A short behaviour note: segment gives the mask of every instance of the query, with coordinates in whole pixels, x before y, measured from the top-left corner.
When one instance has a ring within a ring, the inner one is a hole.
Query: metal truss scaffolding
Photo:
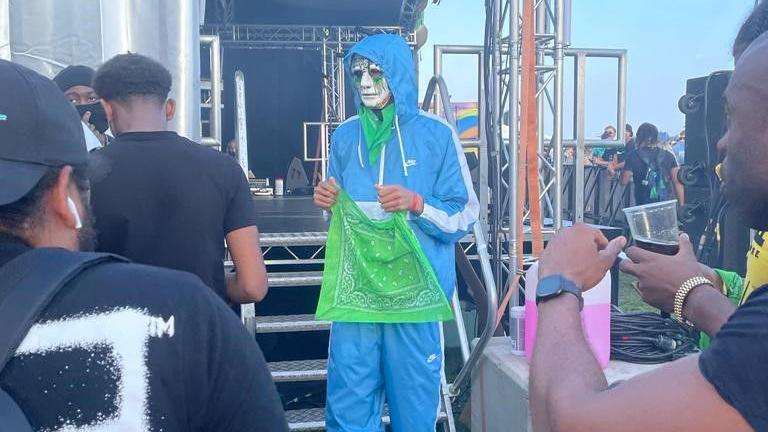
[[[401,28],[412,30],[415,28],[422,16],[425,8],[429,0],[404,0],[402,4],[400,15],[400,20],[399,24]]]
[[[415,44],[415,35],[402,27],[388,26],[325,26],[291,25],[212,24],[201,26],[201,33],[218,35],[225,46],[239,46],[247,48],[318,49],[325,43],[340,44],[345,47],[351,46],[367,36],[380,33],[397,34],[405,38],[411,44]]]
[[[331,135],[335,127],[345,119],[345,85],[343,61],[344,51],[367,36],[375,34],[396,34],[402,36],[411,47],[416,45],[416,35],[402,27],[394,27],[378,26],[374,27],[332,26],[292,26],[232,24],[201,25],[201,33],[205,35],[216,35],[222,47],[234,47],[248,49],[294,49],[318,51],[322,57],[323,85],[322,91],[323,109],[320,122],[304,122],[304,161],[317,163],[313,182],[324,178],[328,147]],[[423,0],[404,1],[402,19],[416,19],[423,9]],[[312,135],[307,132],[309,127],[320,127],[317,141],[313,147],[307,140]],[[307,151],[310,147],[314,148],[314,153]]]
[[[541,203],[545,236],[557,230],[562,224],[562,180],[563,82],[564,30],[566,18],[564,0],[489,0],[487,4],[486,37],[485,43],[488,69],[485,76],[486,86],[489,92],[486,130],[491,153],[489,183],[491,190],[490,227],[495,273],[498,286],[522,269],[518,269],[518,258],[524,251],[518,250],[517,228],[521,223],[525,228],[529,221],[528,203],[535,199]],[[533,2],[535,10],[535,51],[538,117],[538,156],[540,164],[539,177],[541,192],[539,197],[527,197],[523,219],[519,220],[518,211],[519,200],[517,170],[520,147],[519,133],[521,58],[521,12],[525,2]],[[551,138],[545,139],[545,130],[551,131]],[[544,123],[549,119],[553,123],[547,128]],[[510,304],[518,304],[516,294]]]
[[[623,145],[626,97],[626,50],[570,49],[570,0],[486,0],[486,64],[485,81],[488,94],[486,109],[489,114],[485,123],[490,158],[488,184],[491,190],[490,205],[490,247],[493,253],[497,286],[505,288],[504,282],[511,283],[514,275],[522,273],[519,262],[525,266],[534,259],[518,247],[518,227],[523,225],[524,241],[531,238],[530,204],[538,199],[542,212],[542,233],[545,241],[564,224],[564,165],[574,165],[570,171],[575,179],[572,215],[577,223],[583,220],[584,206],[584,171],[585,149],[593,147],[617,147]],[[521,148],[520,129],[522,42],[522,13],[524,6],[534,7],[534,46],[538,127],[539,196],[518,196],[518,160]],[[617,136],[615,141],[585,140],[585,102],[586,59],[593,57],[618,59]],[[573,139],[563,139],[564,88],[564,61],[566,57],[574,57]],[[518,288],[514,287],[510,305],[519,305]],[[567,148],[575,148],[575,157],[566,162]],[[519,205],[524,205],[521,220]]]

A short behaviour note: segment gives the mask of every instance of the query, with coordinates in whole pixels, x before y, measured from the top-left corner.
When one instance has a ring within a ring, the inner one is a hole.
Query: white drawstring
[[[402,138],[399,125],[399,118],[397,114],[395,116],[395,126],[397,133],[400,148],[401,158],[402,165],[404,174],[407,178],[408,172],[404,152],[404,147]]]
[[[384,169],[386,150],[386,145],[385,143],[382,147],[380,158],[379,174],[379,178],[378,185],[382,185],[385,183],[383,182],[384,176]]]
[[[362,126],[359,122],[358,144],[358,146],[357,150],[360,166],[362,168],[364,168],[361,149]]]

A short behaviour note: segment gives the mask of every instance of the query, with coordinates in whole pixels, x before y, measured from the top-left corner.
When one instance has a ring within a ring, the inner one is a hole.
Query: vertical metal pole
[[[330,102],[330,110],[331,116],[328,121],[336,121],[338,112],[337,82],[337,70],[335,49],[328,47],[327,52],[328,71]]]
[[[488,152],[490,147],[487,139],[486,116],[491,115],[487,110],[486,98],[487,94],[483,77],[486,67],[484,56],[481,49],[478,55],[478,75],[479,79],[478,88],[479,148],[478,155],[479,165],[478,186],[479,190],[480,214],[479,218],[483,225],[488,228],[488,215],[490,196],[488,184],[488,173],[489,167]]]
[[[433,59],[434,75],[438,76],[442,76],[442,52],[441,47],[435,46],[433,50]],[[441,116],[442,112],[442,106],[441,101],[439,97],[434,98],[434,111],[435,115]]]
[[[492,60],[494,69],[493,80],[493,139],[491,153],[493,157],[494,165],[493,212],[494,217],[492,233],[493,254],[494,262],[495,281],[497,286],[502,286],[502,265],[501,224],[502,220],[501,213],[501,201],[503,193],[501,182],[501,144],[502,140],[501,129],[501,121],[503,114],[501,104],[501,91],[503,76],[501,57],[501,46],[500,33],[503,27],[502,16],[503,5],[501,0],[494,0],[493,5],[494,18],[493,23],[493,34],[491,38],[493,42],[492,53]],[[513,71],[509,70],[508,78],[512,77]]]
[[[617,130],[619,134],[616,138],[623,142],[626,122],[626,101],[627,97],[626,93],[627,71],[627,55],[625,51],[618,57],[618,88],[617,92],[618,96],[617,108],[618,118],[617,117],[618,125]]]
[[[327,173],[328,157],[329,128],[329,123],[325,123],[320,126],[322,136],[320,141],[322,146],[321,149],[321,176],[322,182],[326,180]]]
[[[543,91],[539,92],[540,88],[544,85],[545,81],[546,73],[537,73],[536,81],[537,83],[537,93],[539,96],[537,101],[538,113],[538,152],[543,155],[545,142],[544,135],[545,105],[543,99],[545,96]],[[542,0],[535,12],[536,24],[534,34],[544,33],[545,34],[551,26],[548,26],[547,3],[552,0]],[[537,41],[536,49],[536,65],[544,65],[545,56],[543,42],[540,46]]]
[[[323,42],[322,47],[321,56],[322,54],[322,64],[323,86],[322,96],[323,102],[323,113],[321,121],[326,122],[330,121],[330,114],[328,106],[329,102],[329,90],[328,61],[328,42],[326,38]],[[321,128],[321,133],[325,132]]]
[[[249,166],[247,138],[247,124],[245,91],[244,82],[244,76],[242,71],[238,70],[235,73],[235,111],[236,116],[235,131],[236,138],[238,145],[238,161],[246,176],[248,175]]]
[[[518,271],[518,260],[523,251],[518,250],[518,225],[523,222],[518,219],[518,189],[519,127],[518,119],[519,101],[519,90],[518,73],[520,60],[519,53],[519,0],[507,0],[510,2],[509,23],[510,34],[509,39],[508,64],[510,69],[509,84],[508,113],[509,135],[509,166],[508,173],[509,201],[508,205],[509,219],[509,267],[510,271],[509,278],[513,278]],[[510,286],[514,293],[510,303],[510,307],[519,305],[519,293],[516,287]]]
[[[335,55],[338,56],[337,60],[338,68],[337,83],[339,94],[339,104],[338,121],[344,121],[346,118],[345,109],[346,111],[346,104],[345,71],[343,57],[343,47],[340,41],[339,41]]]
[[[219,36],[209,35],[203,35],[199,37],[201,45],[208,46],[210,51],[210,71],[211,93],[211,104],[209,120],[210,132],[210,136],[200,138],[201,144],[221,150],[223,148],[222,137],[221,107],[222,103],[222,79],[221,54],[220,41]],[[198,129],[201,129],[198,123]],[[176,102],[178,107],[179,101]]]
[[[564,18],[564,0],[555,0],[555,11],[556,23],[554,53],[555,72],[554,119],[554,125],[553,132],[555,180],[554,185],[554,214],[553,218],[555,230],[559,230],[562,226],[562,175],[563,167],[562,163],[563,155],[563,115],[562,111],[563,105],[563,91],[564,86],[563,67],[564,45],[563,40]]]
[[[221,119],[222,93],[222,78],[221,51],[219,36],[212,36],[211,43],[211,90],[212,94],[211,101],[212,107],[210,117],[210,128],[213,138],[220,144],[222,144],[222,123]]]
[[[585,137],[585,101],[586,79],[586,54],[580,53],[575,57],[574,78],[574,127],[575,137],[577,142],[574,165],[575,173],[575,182],[574,186],[575,190],[574,207],[575,222],[583,222],[584,216],[584,197],[585,169],[584,165],[585,149],[584,139]]]
[[[0,0],[0,59],[11,61],[10,35],[10,21],[9,14],[10,16],[9,0]]]

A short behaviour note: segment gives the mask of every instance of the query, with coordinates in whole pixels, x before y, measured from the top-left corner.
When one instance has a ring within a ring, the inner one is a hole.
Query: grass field
[[[638,293],[632,286],[633,282],[635,282],[635,278],[620,272],[619,281],[619,307],[624,311],[656,311],[655,309],[643,302]]]

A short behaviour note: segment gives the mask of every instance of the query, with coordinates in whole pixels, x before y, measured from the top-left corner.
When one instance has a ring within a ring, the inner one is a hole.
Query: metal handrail
[[[484,329],[477,343],[453,382],[448,386],[447,393],[453,397],[458,395],[462,386],[479,361],[481,355],[494,333],[496,324],[496,310],[498,306],[498,297],[496,285],[490,262],[490,256],[487,249],[486,231],[481,221],[476,221],[473,230],[477,252],[480,258],[480,262],[483,279],[485,283],[487,316]],[[442,104],[447,122],[456,130],[456,120],[452,109],[449,95],[445,81],[441,76],[435,75],[429,82],[422,105],[422,109],[427,111],[437,89],[440,100]],[[459,332],[465,332],[464,328],[459,328]],[[457,313],[462,313],[458,309]]]

